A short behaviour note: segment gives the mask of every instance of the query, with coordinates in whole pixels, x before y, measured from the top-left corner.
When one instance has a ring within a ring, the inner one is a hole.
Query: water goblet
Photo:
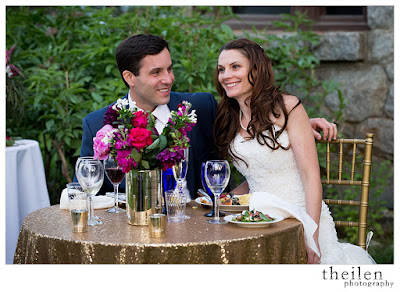
[[[212,160],[206,162],[205,169],[205,179],[208,186],[214,195],[215,206],[214,209],[214,218],[210,220],[206,221],[206,222],[214,224],[225,224],[228,222],[219,216],[219,206],[220,196],[228,184],[230,177],[230,168],[229,163],[225,160]]]
[[[104,165],[104,169],[107,177],[112,184],[113,184],[114,190],[114,206],[111,208],[106,210],[107,212],[112,213],[118,213],[126,211],[124,210],[118,206],[118,187],[125,175],[125,174],[122,170],[122,169],[111,155],[108,158],[103,161]]]
[[[97,219],[93,218],[94,209],[93,204],[93,197],[97,194],[101,187],[103,183],[104,179],[104,171],[103,164],[98,160],[91,157],[82,157],[77,161],[76,170],[76,175],[78,180],[84,191],[88,196],[89,202],[89,211],[88,226],[94,226],[102,224],[104,223]]]
[[[84,159],[94,159],[94,157],[92,156],[86,156],[82,157],[78,157],[78,158],[75,164],[75,173],[77,178],[77,176],[78,170],[77,172],[78,166],[80,161]],[[99,218],[99,217],[93,214],[93,211],[92,214],[92,218],[98,220]],[[89,195],[88,197],[88,202],[89,200]],[[90,213],[90,210],[89,211]]]
[[[208,194],[212,201],[213,207],[212,205],[212,210],[209,212],[204,214],[205,217],[215,217],[214,215],[215,205],[215,201],[214,196],[210,189],[209,189],[205,180],[205,167],[206,163],[202,162],[201,173],[201,181],[203,188],[204,191]],[[220,212],[219,217],[223,216],[225,215],[221,213]]]
[[[188,164],[188,149],[184,149],[184,158],[173,166],[172,167],[173,174],[176,181],[176,192],[177,190],[180,194],[181,193],[185,192],[186,197],[190,199],[189,195],[188,194],[184,188],[184,182],[186,177]],[[185,214],[183,217],[187,219],[191,217]]]

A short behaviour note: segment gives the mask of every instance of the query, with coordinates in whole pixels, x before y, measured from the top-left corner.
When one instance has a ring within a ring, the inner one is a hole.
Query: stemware
[[[214,195],[214,218],[210,220],[206,221],[206,222],[214,224],[224,224],[228,222],[223,219],[219,217],[219,206],[220,196],[228,184],[230,177],[230,168],[229,163],[225,160],[212,160],[206,162],[205,169],[205,179],[208,186]]]
[[[212,202],[213,206],[211,211],[207,213],[204,214],[205,217],[214,217],[215,203],[214,195],[208,187],[206,182],[205,179],[205,167],[206,163],[202,162],[201,173],[201,181],[203,188],[203,189],[209,196]],[[221,212],[219,215],[220,217],[224,215]]]
[[[188,149],[184,149],[184,157],[180,162],[175,164],[176,165],[172,166],[172,170],[174,177],[176,181],[176,191],[180,192],[180,193],[184,192],[186,197],[190,199],[188,192],[185,190],[184,186],[184,182],[186,177],[188,164]],[[183,218],[187,219],[191,217],[185,214]]]
[[[79,163],[82,159],[94,159],[94,157],[92,156],[86,156],[82,157],[78,157],[78,158],[75,165],[75,173],[77,178],[77,175],[78,171],[77,171]],[[93,211],[92,214],[92,218],[98,220],[99,218],[99,217],[93,214]],[[89,201],[89,198],[88,199]]]
[[[124,212],[124,210],[118,206],[118,187],[121,182],[123,179],[125,174],[122,170],[122,169],[118,164],[113,157],[109,156],[108,158],[103,161],[104,165],[104,169],[107,177],[112,184],[113,184],[114,190],[114,206],[111,208],[106,210],[107,212],[112,213],[117,213]]]
[[[97,218],[94,218],[93,213],[94,208],[93,205],[93,197],[97,194],[101,187],[103,183],[104,179],[104,171],[103,164],[98,160],[91,157],[81,157],[77,160],[76,167],[76,176],[85,193],[88,195],[89,203],[89,212],[88,225],[93,226],[102,224],[104,223]]]

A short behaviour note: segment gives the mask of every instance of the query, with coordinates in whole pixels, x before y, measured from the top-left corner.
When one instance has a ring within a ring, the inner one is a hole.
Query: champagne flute
[[[187,172],[188,162],[188,149],[184,149],[184,158],[179,162],[172,166],[172,169],[174,177],[176,181],[176,190],[180,193],[185,193],[185,196],[188,197],[188,195],[184,188],[183,184],[185,180]],[[183,218],[187,219],[191,217],[185,214]]]
[[[125,174],[119,166],[113,157],[110,155],[108,158],[103,161],[104,165],[104,169],[107,177],[112,184],[113,184],[114,190],[114,207],[111,208],[106,210],[107,212],[112,213],[117,213],[124,212],[124,210],[118,206],[118,187],[121,182],[123,179]]]
[[[229,163],[225,160],[212,160],[206,162],[205,169],[205,179],[208,186],[214,195],[215,206],[214,213],[214,218],[210,220],[206,221],[206,222],[214,224],[224,224],[228,222],[219,216],[219,206],[220,196],[228,184],[230,177],[230,170]]]
[[[102,224],[104,223],[97,219],[93,218],[93,197],[97,194],[101,187],[103,183],[104,179],[104,171],[103,164],[98,160],[91,157],[82,157],[77,161],[76,170],[76,175],[79,182],[85,192],[88,196],[89,202],[89,211],[88,226],[94,226]]]

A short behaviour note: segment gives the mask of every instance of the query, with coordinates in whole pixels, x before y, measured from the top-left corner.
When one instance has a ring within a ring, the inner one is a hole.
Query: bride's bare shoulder
[[[286,109],[288,113],[299,103],[299,98],[295,97],[297,96],[286,94],[282,94],[282,95]]]
[[[287,94],[282,94],[283,99],[284,103],[287,113],[290,113],[293,108],[295,108],[299,101],[299,99],[295,96]],[[281,127],[283,127],[284,123],[285,123],[285,119],[281,109],[278,110],[280,114],[278,118],[275,118],[271,113],[270,117],[271,121]]]

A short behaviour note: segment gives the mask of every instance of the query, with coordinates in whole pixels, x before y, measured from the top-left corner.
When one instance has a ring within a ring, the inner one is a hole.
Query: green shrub
[[[25,77],[22,81],[26,91],[23,96],[25,110],[22,115],[20,111],[7,111],[7,135],[35,139],[39,141],[42,152],[50,197],[52,204],[58,203],[59,196],[66,183],[72,179],[75,162],[80,152],[83,117],[92,111],[105,106],[126,94],[127,89],[121,79],[115,60],[115,51],[120,42],[131,35],[139,33],[149,33],[163,36],[169,41],[176,80],[173,90],[187,92],[203,91],[216,93],[212,83],[212,75],[219,48],[234,36],[230,28],[222,23],[227,17],[231,17],[230,9],[223,7],[200,7],[192,12],[191,7],[131,7],[125,12],[119,8],[71,7],[7,7],[7,48],[16,45],[12,60],[23,72]],[[13,105],[15,99],[8,90],[7,102]],[[23,120],[18,124],[13,121]]]

